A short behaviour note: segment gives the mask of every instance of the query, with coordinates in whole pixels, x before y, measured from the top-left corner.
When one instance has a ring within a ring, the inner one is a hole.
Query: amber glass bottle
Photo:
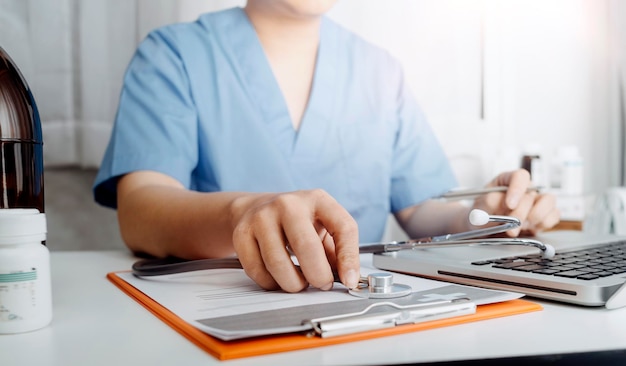
[[[40,212],[44,213],[43,140],[39,115],[36,104],[30,89],[24,77],[6,52],[0,46],[0,208],[37,208]]]

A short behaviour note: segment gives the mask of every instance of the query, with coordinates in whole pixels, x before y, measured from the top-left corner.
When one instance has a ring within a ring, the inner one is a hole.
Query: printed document
[[[116,275],[191,325],[211,335],[224,340],[238,339],[266,335],[308,331],[312,326],[305,321],[311,319],[361,311],[371,304],[382,300],[364,299],[350,295],[343,285],[336,283],[331,291],[323,291],[312,288],[299,293],[288,293],[281,291],[266,291],[258,286],[239,269],[212,269],[167,275],[138,278],[129,272],[117,272]],[[461,298],[468,298],[477,305],[506,301],[522,297],[519,293],[489,290],[452,284],[394,273],[394,282],[411,286],[413,293],[405,297],[384,300],[400,305],[406,305]],[[384,271],[361,266],[362,275]]]

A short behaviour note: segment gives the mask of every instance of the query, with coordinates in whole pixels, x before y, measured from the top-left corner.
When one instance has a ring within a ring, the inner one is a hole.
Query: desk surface
[[[208,365],[213,364],[252,365],[305,364],[318,365],[357,365],[432,362],[609,350],[626,349],[626,308],[609,311],[602,308],[588,308],[540,301],[544,307],[543,311],[420,332],[334,346],[228,361],[219,361],[190,342],[118,289],[104,277],[107,272],[129,269],[135,258],[123,251],[115,252],[52,252],[53,320],[50,326],[34,332],[12,335],[0,335],[0,360],[2,365],[92,365]]]

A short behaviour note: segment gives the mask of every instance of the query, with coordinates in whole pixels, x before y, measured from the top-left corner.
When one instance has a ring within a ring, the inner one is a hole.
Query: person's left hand
[[[550,194],[541,194],[533,190],[528,192],[531,183],[530,174],[523,169],[513,171],[502,173],[492,180],[486,187],[507,186],[508,190],[504,192],[494,192],[482,195],[475,199],[473,208],[481,209],[492,215],[506,215],[518,218],[522,223],[520,228],[510,230],[505,233],[512,237],[519,236],[521,232],[532,235],[551,228],[560,222],[560,213],[556,207],[556,201],[554,196]]]

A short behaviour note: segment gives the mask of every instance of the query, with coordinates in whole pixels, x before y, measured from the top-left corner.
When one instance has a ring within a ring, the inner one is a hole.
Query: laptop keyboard
[[[626,241],[618,241],[620,242],[609,243],[601,247],[561,253],[557,252],[553,258],[549,259],[542,258],[541,254],[503,258],[492,260],[471,262],[472,264],[481,266],[490,265],[494,268],[507,269],[511,270],[529,272],[546,275],[580,279],[583,280],[590,280],[613,275],[626,273]]]

